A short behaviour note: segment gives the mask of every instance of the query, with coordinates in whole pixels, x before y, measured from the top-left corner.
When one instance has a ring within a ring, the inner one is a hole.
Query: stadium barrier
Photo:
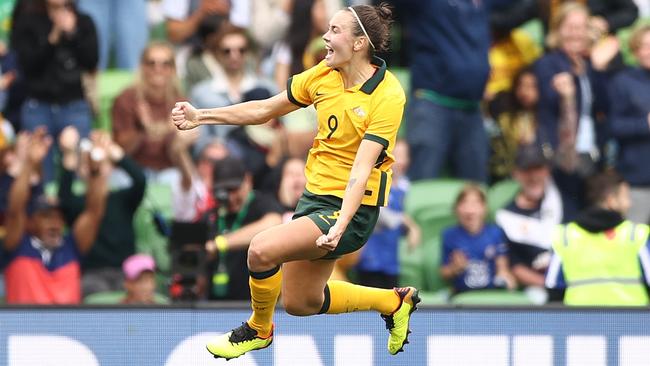
[[[276,319],[277,326],[273,346],[227,362],[213,359],[204,348],[206,340],[246,319],[250,312],[240,304],[236,307],[90,307],[36,308],[6,307],[0,309],[0,366],[47,366],[120,366],[129,365],[140,366],[223,365],[236,366],[291,365],[304,366],[437,365],[528,366],[545,365],[593,366],[604,365],[636,366],[650,365],[650,312],[646,309],[569,309],[561,307],[514,307],[510,308],[466,307],[440,307],[419,309],[412,319],[413,332],[404,352],[392,357],[386,351],[387,333],[379,316],[372,313],[315,316],[307,318],[292,317],[279,310]]]

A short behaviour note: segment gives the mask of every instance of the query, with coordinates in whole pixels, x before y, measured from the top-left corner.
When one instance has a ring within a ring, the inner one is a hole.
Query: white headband
[[[348,8],[352,13],[356,19],[365,36],[368,40],[374,51],[376,49],[364,27],[359,17],[356,12],[352,7],[348,7]]]

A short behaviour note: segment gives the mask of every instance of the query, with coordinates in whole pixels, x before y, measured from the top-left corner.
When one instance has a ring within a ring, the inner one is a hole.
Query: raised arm
[[[52,140],[46,133],[45,128],[39,128],[31,135],[24,133],[19,136],[17,144],[25,145],[29,147],[29,151],[24,154],[17,151],[17,158],[22,160],[18,175],[11,186],[9,193],[9,200],[5,222],[6,234],[3,246],[5,250],[10,252],[15,250],[26,230],[27,218],[26,206],[30,195],[30,178],[39,168],[50,147]],[[23,146],[17,146],[17,150],[21,149]]]
[[[111,163],[107,153],[109,141],[108,137],[95,134],[92,137],[95,151],[91,152],[91,156],[95,155],[90,164],[90,172],[87,184],[86,201],[85,207],[83,211],[75,221],[73,225],[73,233],[78,249],[81,254],[87,253],[91,248],[96,238],[102,218],[104,214],[108,192],[108,186],[107,182],[111,169]],[[96,151],[103,151],[97,154]]]
[[[251,101],[220,108],[206,109],[197,109],[187,102],[178,102],[172,111],[171,116],[173,123],[181,130],[188,130],[196,127],[200,125],[212,124],[223,125],[252,125],[265,123],[269,120],[286,114],[300,108],[289,100],[287,93],[288,92],[284,91],[272,97],[262,100]]]
[[[384,147],[382,144],[368,139],[363,139],[360,144],[350,173],[350,177],[348,183],[344,196],[340,213],[335,225],[331,227],[327,235],[323,235],[317,239],[317,246],[330,251],[334,250],[338,244],[339,240],[361,204],[366,188],[367,182],[373,167]]]

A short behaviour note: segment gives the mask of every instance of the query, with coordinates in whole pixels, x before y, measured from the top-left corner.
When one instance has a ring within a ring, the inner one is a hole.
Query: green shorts
[[[373,206],[361,205],[347,227],[335,250],[325,255],[320,259],[337,259],[345,254],[353,252],[361,248],[369,238],[373,231],[379,215],[379,207]],[[342,199],[331,195],[316,195],[305,190],[297,205],[293,219],[306,216],[312,220],[320,229],[323,234],[327,234],[329,230],[335,223],[342,204]]]

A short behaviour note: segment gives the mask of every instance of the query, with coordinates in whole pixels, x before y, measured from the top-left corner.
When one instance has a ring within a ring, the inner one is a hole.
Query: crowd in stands
[[[0,264],[3,274],[0,296],[7,304],[70,304],[93,303],[162,304],[177,301],[249,300],[247,249],[253,237],[266,228],[289,221],[305,187],[304,160],[316,134],[316,112],[312,106],[260,125],[240,127],[211,125],[179,132],[168,119],[175,102],[186,100],[201,109],[267,98],[286,89],[288,78],[321,62],[325,51],[321,36],[328,30],[328,19],[341,7],[380,1],[318,0],[8,0],[0,8]],[[573,305],[647,305],[650,280],[650,45],[650,6],[645,0],[472,0],[438,1],[390,1],[397,15],[392,53],[382,55],[407,92],[407,107],[394,153],[393,181],[387,206],[382,208],[375,231],[363,249],[338,260],[334,276],[362,284],[387,288],[408,284],[422,287],[425,303],[562,302]]]

